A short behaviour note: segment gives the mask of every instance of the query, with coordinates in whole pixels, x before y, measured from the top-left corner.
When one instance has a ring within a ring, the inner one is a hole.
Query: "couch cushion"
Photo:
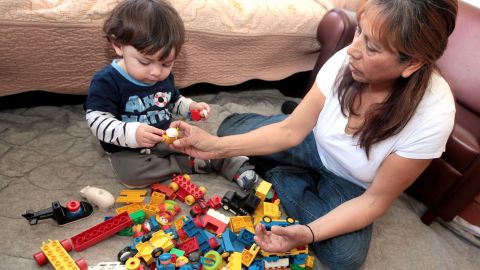
[[[462,16],[458,16],[455,29],[449,39],[447,49],[444,54],[437,63],[451,87],[457,101],[470,110],[480,116],[480,79],[479,75],[480,65],[480,52],[479,48],[480,42],[480,15],[479,8],[468,4],[458,5]]]
[[[187,41],[175,65],[175,73],[178,86],[183,87],[200,82],[228,85],[236,84],[252,79],[279,80],[295,73],[312,69],[320,48],[316,38],[316,29],[323,15],[334,6],[327,0],[215,0],[170,0],[184,20],[187,32]],[[66,1],[37,0],[25,1],[0,0],[0,54],[3,58],[0,62],[0,96],[17,92],[32,90],[45,90],[65,93],[86,94],[91,75],[112,60],[113,55],[110,47],[102,36],[101,25],[106,14],[116,5],[119,0],[88,0]]]
[[[457,104],[456,118],[455,125],[452,134],[447,142],[446,151],[443,155],[442,158],[462,174],[468,167],[480,154],[480,117],[467,109],[463,106]]]

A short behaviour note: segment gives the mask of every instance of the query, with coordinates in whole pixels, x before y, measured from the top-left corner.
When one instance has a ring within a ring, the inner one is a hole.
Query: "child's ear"
[[[113,41],[112,40],[111,44],[115,51],[118,56],[122,57],[123,55],[123,47],[122,45],[117,43]]]

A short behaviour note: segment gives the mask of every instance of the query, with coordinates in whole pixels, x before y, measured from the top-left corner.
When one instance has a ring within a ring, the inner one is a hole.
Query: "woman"
[[[352,44],[336,54],[322,67],[312,88],[291,115],[273,116],[269,117],[251,114],[233,115],[224,120],[218,131],[220,138],[182,122],[175,122],[171,125],[180,128],[182,138],[174,143],[173,147],[190,155],[202,158],[218,158],[237,155],[258,155],[284,164],[268,171],[266,178],[272,182],[288,215],[299,220],[303,224],[284,228],[275,226],[269,232],[262,226],[257,226],[255,240],[262,249],[272,252],[281,252],[308,243],[321,261],[333,269],[355,269],[361,266],[367,254],[374,220],[386,212],[397,197],[415,180],[434,158],[440,157],[454,125],[455,108],[452,94],[448,85],[435,68],[435,62],[445,50],[448,38],[454,28],[457,10],[457,0],[368,0],[361,3],[357,12],[358,27]]]

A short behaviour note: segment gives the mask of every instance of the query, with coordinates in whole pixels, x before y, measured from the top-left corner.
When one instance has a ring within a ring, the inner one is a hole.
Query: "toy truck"
[[[252,192],[247,193],[246,195],[242,196],[238,194],[234,191],[227,191],[227,192],[222,199],[222,208],[227,211],[231,211],[234,215],[251,215],[255,210],[258,206],[261,200]]]

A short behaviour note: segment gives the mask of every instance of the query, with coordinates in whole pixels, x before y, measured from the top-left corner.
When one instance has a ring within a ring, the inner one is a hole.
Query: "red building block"
[[[198,250],[199,248],[198,242],[195,236],[181,243],[178,247],[180,249],[184,251],[185,251],[185,255],[187,255],[194,251]]]
[[[217,210],[217,209],[221,208],[222,204],[221,206],[222,197],[218,195],[213,195],[207,202],[207,206],[208,204],[210,208]]]
[[[175,193],[172,189],[167,186],[160,183],[155,183],[150,186],[151,189],[151,193],[155,192],[159,192],[165,194],[168,198],[173,200],[176,198],[176,194]]]
[[[72,243],[74,250],[78,252],[87,248],[115,234],[121,230],[125,228],[134,225],[132,220],[127,212],[122,212],[122,213],[107,220],[89,229],[74,236],[70,239]]]

